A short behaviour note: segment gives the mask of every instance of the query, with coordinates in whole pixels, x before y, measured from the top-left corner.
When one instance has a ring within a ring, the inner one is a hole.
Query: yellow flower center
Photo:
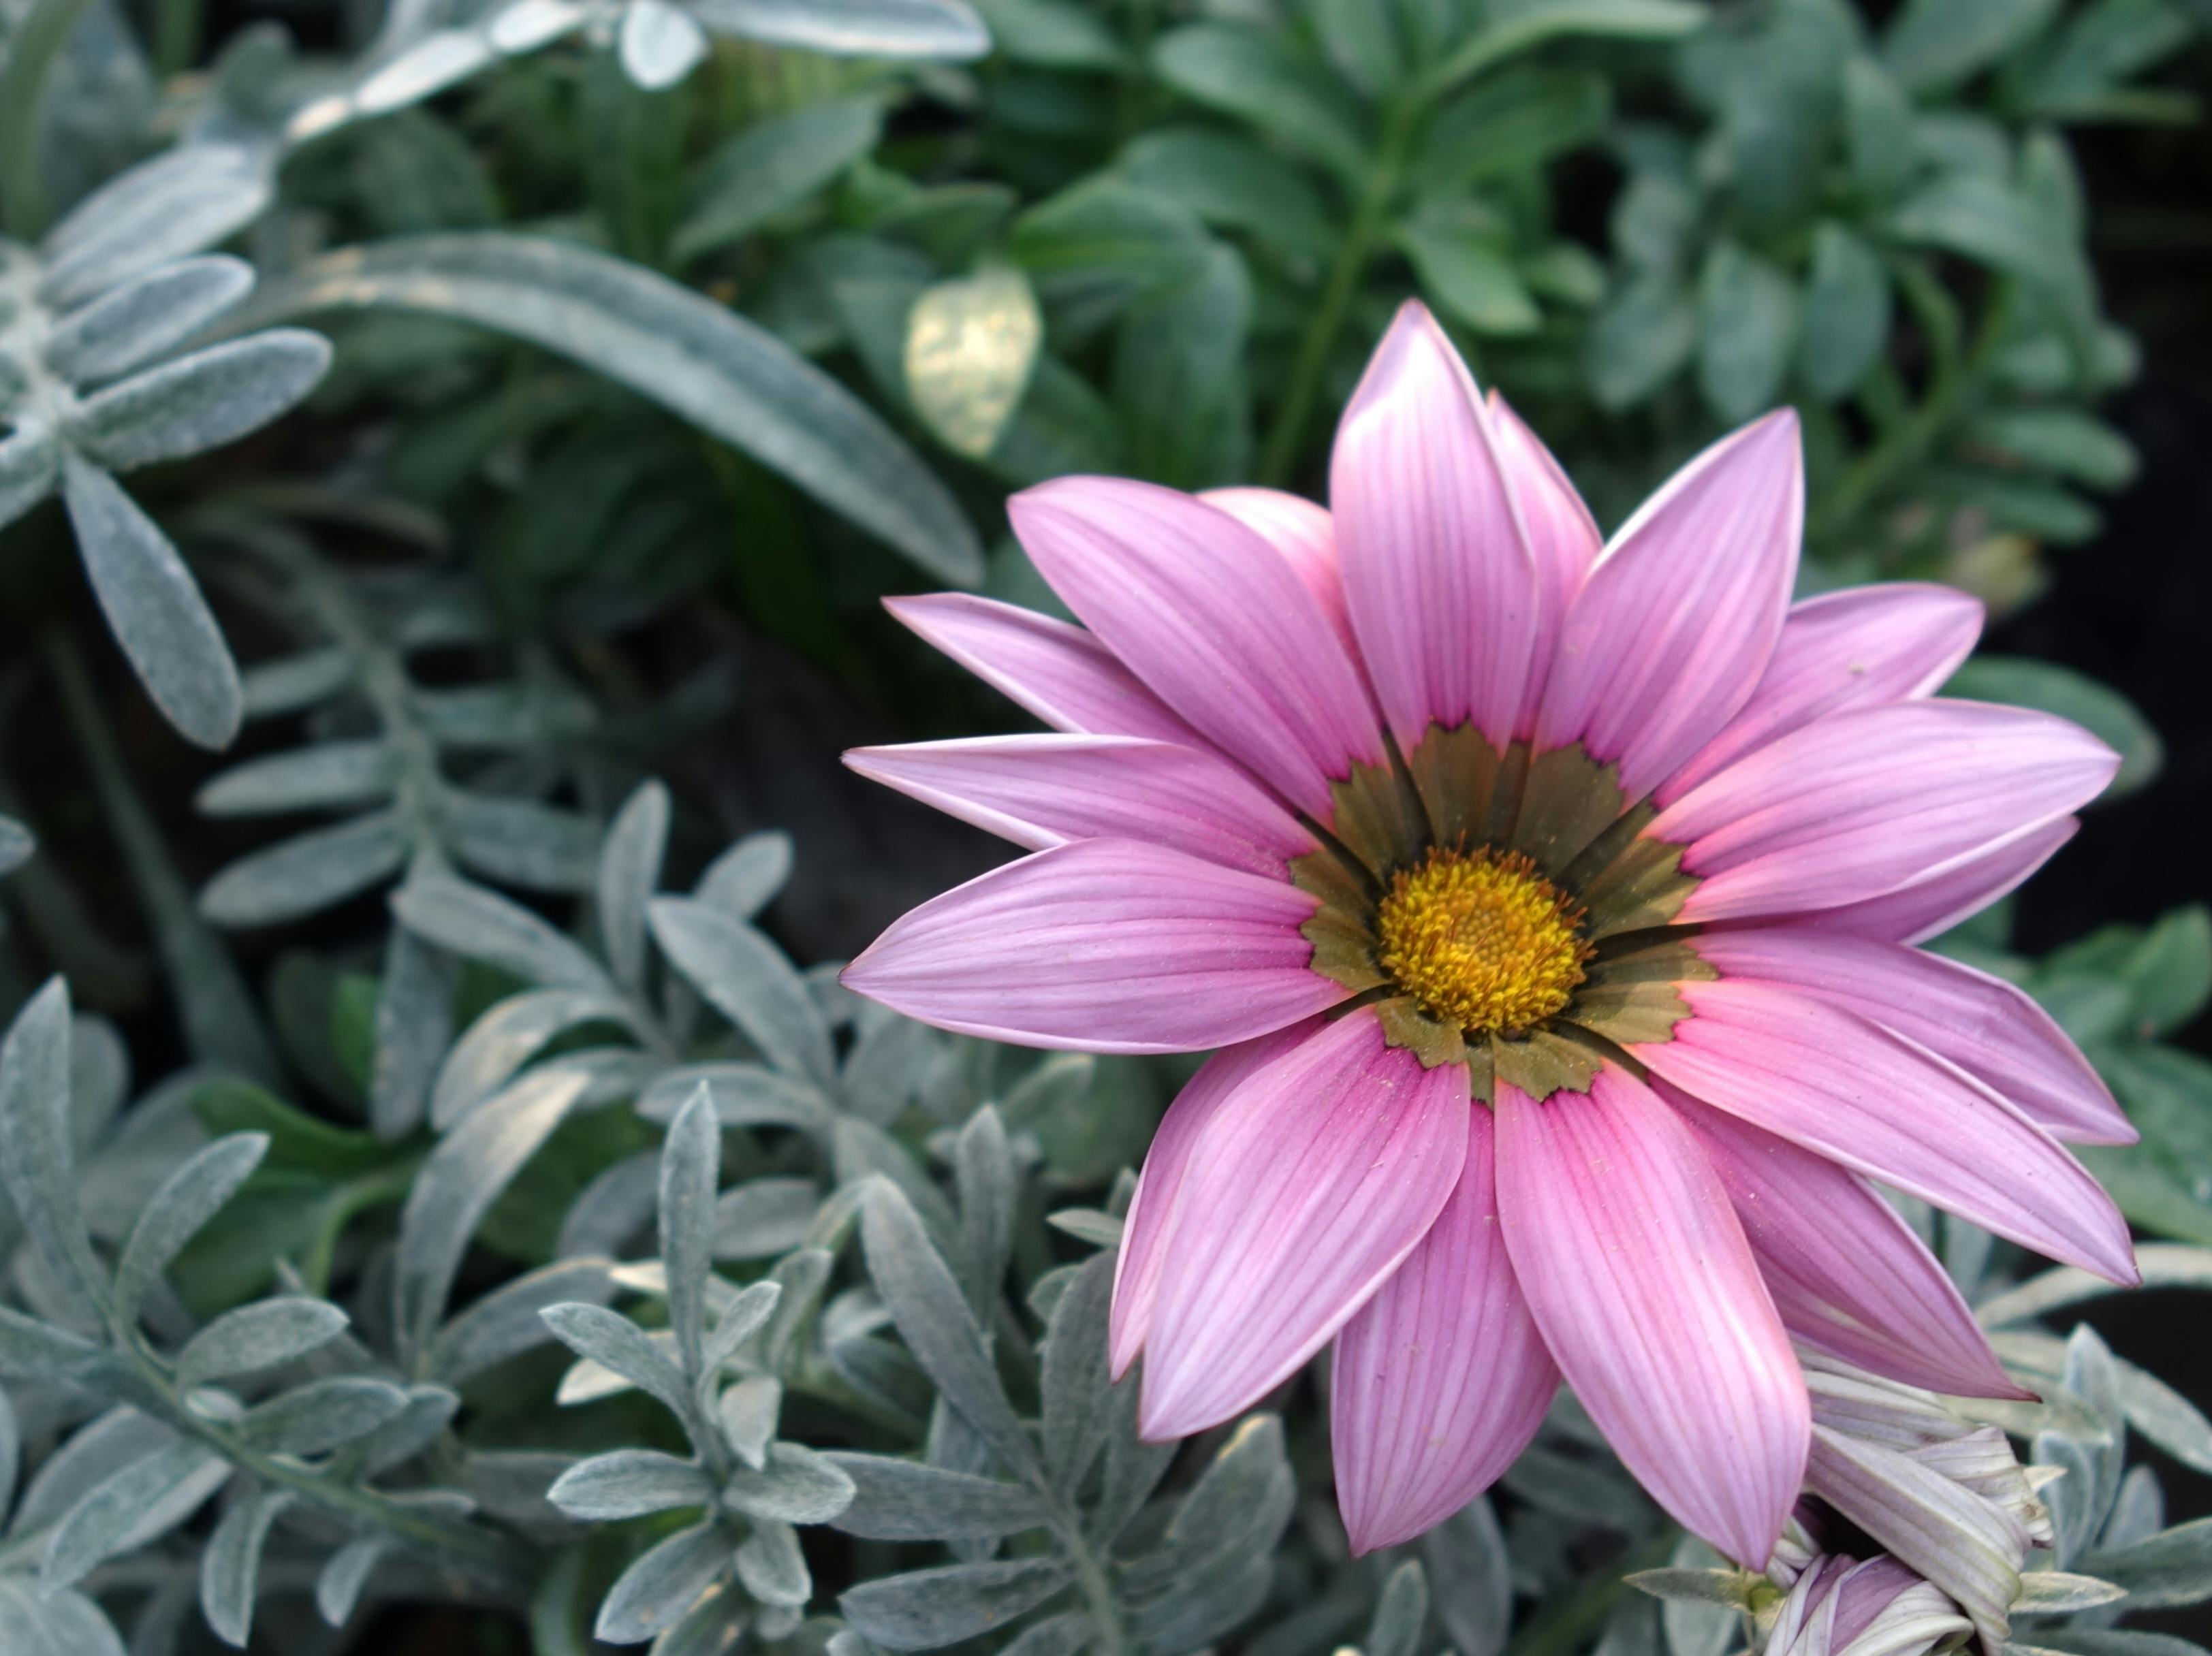
[[[1524,1033],[1566,1008],[1593,950],[1577,933],[1582,913],[1521,853],[1434,847],[1419,864],[1398,870],[1380,904],[1376,925],[1379,963],[1404,990],[1435,1014],[1475,1034]]]

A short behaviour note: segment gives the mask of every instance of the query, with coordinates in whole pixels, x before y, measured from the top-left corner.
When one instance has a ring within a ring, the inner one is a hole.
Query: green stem
[[[189,68],[197,58],[203,31],[204,0],[161,0],[157,9],[154,56],[156,73],[165,80]]]
[[[1348,227],[1319,298],[1301,337],[1286,389],[1266,440],[1259,469],[1261,482],[1277,487],[1288,483],[1301,455],[1316,403],[1335,345],[1395,203],[1413,130],[1418,124],[1420,105],[1406,96],[1387,106],[1377,149]]]
[[[0,227],[21,241],[33,240],[46,227],[50,214],[39,167],[38,132],[48,73],[91,0],[38,0],[10,35],[4,69],[0,69]]]
[[[1566,1594],[1553,1600],[1553,1607],[1522,1629],[1508,1645],[1504,1656],[1569,1656],[1602,1627],[1626,1586],[1626,1577],[1639,1571],[1663,1567],[1677,1544],[1680,1533],[1671,1526],[1618,1563],[1588,1577]]]
[[[1091,1647],[1097,1656],[1124,1656],[1130,1646],[1110,1579],[1103,1564],[1084,1534],[1079,1515],[1065,1510],[1053,1524],[1053,1532],[1075,1568],[1078,1585],[1098,1631]]]

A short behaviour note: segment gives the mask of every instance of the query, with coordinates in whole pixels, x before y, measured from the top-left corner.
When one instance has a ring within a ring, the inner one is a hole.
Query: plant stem
[[[1097,1656],[1123,1656],[1129,1645],[1110,1580],[1102,1562],[1084,1535],[1079,1518],[1072,1512],[1065,1512],[1053,1525],[1054,1534],[1076,1568],[1078,1583],[1098,1632],[1091,1647]]]
[[[1504,1656],[1568,1656],[1604,1623],[1626,1586],[1626,1575],[1665,1565],[1680,1538],[1680,1532],[1670,1526],[1662,1534],[1615,1564],[1589,1577],[1521,1631],[1507,1646]]]
[[[1412,97],[1401,97],[1386,106],[1377,149],[1353,214],[1323,288],[1301,337],[1287,387],[1265,442],[1259,470],[1261,482],[1279,488],[1289,482],[1301,453],[1321,385],[1339,337],[1395,203],[1412,134],[1419,121],[1419,104]]]

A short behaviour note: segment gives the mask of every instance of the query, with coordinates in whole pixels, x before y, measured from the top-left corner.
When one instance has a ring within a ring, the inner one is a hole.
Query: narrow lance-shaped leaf
[[[704,1373],[705,1319],[708,1280],[713,1275],[713,1250],[720,1147],[720,1127],[710,1097],[701,1086],[672,1122],[664,1147],[659,1187],[659,1222],[661,1256],[667,1279],[671,1321],[687,1374],[697,1380]]]
[[[347,1327],[349,1320],[343,1310],[326,1301],[302,1295],[286,1295],[237,1307],[216,1319],[193,1336],[178,1356],[178,1382],[187,1388],[229,1375],[251,1373],[294,1360],[327,1344]]]
[[[52,980],[24,1006],[0,1047],[0,1181],[21,1223],[56,1278],[88,1307],[103,1310],[110,1301],[106,1275],[92,1251],[79,1205],[70,1119],[70,1004],[66,984],[59,977]]]
[[[252,1626],[263,1548],[276,1519],[297,1497],[284,1489],[259,1489],[233,1505],[219,1524],[201,1559],[200,1603],[210,1626],[223,1641],[240,1650],[246,1646]]]
[[[218,627],[189,570],[165,535],[106,472],[71,453],[64,457],[64,499],[88,579],[111,628],[152,700],[178,731],[201,746],[220,749],[234,737],[243,713],[237,670]]]
[[[489,233],[409,237],[326,256],[268,289],[251,307],[258,320],[342,306],[409,309],[474,322],[557,351],[658,402],[767,465],[945,579],[969,585],[981,575],[981,546],[949,493],[880,419],[837,383],[764,330],[665,278],[574,244]]]
[[[264,1133],[237,1133],[224,1137],[204,1148],[166,1180],[141,1212],[126,1244],[115,1278],[116,1318],[121,1325],[133,1325],[146,1292],[161,1277],[183,1248],[230,1198],[265,1156],[270,1141]]]
[[[139,374],[86,399],[70,422],[71,435],[91,458],[111,470],[125,470],[217,448],[263,427],[305,397],[328,368],[331,347],[320,336],[299,329],[278,329],[219,344]]]

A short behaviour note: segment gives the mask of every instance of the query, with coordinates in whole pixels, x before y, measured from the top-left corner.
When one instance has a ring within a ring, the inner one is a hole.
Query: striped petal
[[[854,749],[844,760],[855,771],[1026,847],[1040,849],[1080,839],[1117,838],[1146,841],[1280,880],[1288,879],[1288,862],[1316,849],[1316,842],[1271,795],[1215,751],[1130,737],[1061,735],[1019,735]]]
[[[1663,807],[1747,755],[1830,713],[1930,695],[1949,678],[1978,639],[1984,610],[1978,601],[1952,588],[1931,584],[1892,583],[1823,595],[1791,606],[1770,664],[1749,701],[1723,730],[1657,790],[1655,799]]]
[[[1905,888],[1863,901],[1787,917],[1790,924],[1912,944],[1938,936],[2004,897],[2039,870],[2080,829],[2079,819],[2069,816],[2059,818],[1998,847]]]
[[[1083,840],[1037,852],[941,895],[902,916],[844,970],[845,986],[920,1021],[957,1032],[1032,1046],[1117,1052],[1196,1051],[1261,1035],[1341,1000],[1348,992],[1307,968],[1312,949],[1297,928],[1315,912],[1315,901],[1292,887],[1158,846],[1123,840]]]
[[[1758,421],[1712,446],[1688,464],[1620,530],[1583,583],[1565,619],[1534,728],[1539,750],[1580,743],[1600,761],[1619,762],[1622,788],[1631,798],[1641,798],[1717,734],[1753,694],[1776,646],[1797,567],[1803,514],[1802,468],[1795,416],[1784,409]]]
[[[1653,1089],[1692,1125],[1733,1202],[1784,1325],[1802,1339],[1873,1372],[1942,1393],[2020,1398],[2031,1397],[2008,1377],[1952,1279],[1892,1205],[1863,1177],[1656,1080]]]
[[[1646,1088],[1619,1069],[1606,1068],[1586,1095],[1559,1092],[1540,1105],[1502,1083],[1498,1088],[1498,1209],[1515,1271],[1546,1342],[1581,1402],[1638,1479],[1680,1523],[1748,1568],[1763,1567],[1795,1501],[1807,1452],[1811,1415],[1802,1374],[1727,1194],[1692,1131]]]
[[[1466,1163],[1451,1198],[1421,1243],[1339,1335],[1334,1354],[1331,1428],[1339,1505],[1355,1556],[1409,1539],[1457,1512],[1501,1475],[1532,1439],[1558,1386],[1559,1372],[1534,1326],[1506,1255],[1497,1218],[1493,1117],[1488,1110],[1473,1109]]]
[[[1388,1046],[1374,1013],[1364,1010],[1322,1026],[1299,1044],[1245,1072],[1216,1104],[1189,1155],[1158,1246],[1164,1253],[1146,1343],[1139,1417],[1143,1436],[1156,1441],[1191,1434],[1231,1418],[1290,1376],[1330,1338],[1418,1246],[1451,1194],[1466,1160],[1470,1103],[1462,1065],[1426,1070],[1407,1051]]]
[[[2086,731],[2064,720],[2027,710],[1952,700],[1895,703],[1831,716],[1756,751],[1662,810],[1645,831],[1648,837],[1685,846],[1681,867],[1701,880],[1678,916],[1685,923],[1822,908],[1881,895],[1943,873],[2072,812],[2100,792],[2118,767],[2118,756]]]
[[[1123,480],[1077,476],[1045,484],[1018,494],[1008,507],[1017,533],[1042,573],[1102,642],[1180,715],[1300,808],[1323,817],[1330,811],[1329,782],[1384,755],[1363,681],[1317,603],[1284,557],[1230,514],[1172,490]]]
[[[1066,731],[1133,736],[1187,743],[1197,739],[1189,726],[1166,707],[1099,642],[1079,627],[1019,607],[959,592],[885,598],[885,608],[902,623],[1050,726]]]
[[[1672,1040],[1629,1048],[1650,1070],[1707,1103],[2051,1257],[2126,1284],[2137,1280],[2126,1223],[2094,1179],[2051,1137],[1988,1088],[1925,1048],[1846,1009],[1770,985],[1737,979],[1677,986],[1692,1015],[1675,1026]]]
[[[1255,487],[1217,489],[1200,493],[1197,498],[1236,519],[1271,544],[1286,561],[1327,616],[1350,657],[1358,661],[1358,645],[1351,627],[1339,563],[1334,524],[1328,510],[1310,500],[1280,490]]]
[[[1207,1059],[1170,1106],[1156,1131],[1125,1218],[1122,1240],[1116,1257],[1109,1345],[1111,1379],[1120,1382],[1138,1356],[1150,1331],[1153,1304],[1167,1256],[1164,1244],[1193,1151],[1224,1101],[1233,1095],[1248,1076],[1289,1052],[1315,1032],[1312,1023],[1301,1023],[1267,1036],[1224,1049]]]
[[[1433,724],[1451,729],[1472,720],[1498,747],[1510,740],[1520,719],[1542,606],[1536,565],[1518,516],[1479,394],[1448,337],[1418,302],[1406,304],[1373,357],[1341,422],[1332,454],[1330,494],[1351,618],[1383,712],[1401,747],[1411,749]]]
[[[1537,640],[1535,665],[1540,673],[1548,668],[1559,624],[1603,549],[1603,538],[1589,510],[1553,455],[1494,388],[1486,397],[1492,434],[1534,555],[1543,594],[1546,629]]]
[[[2106,1143],[2133,1143],[2138,1136],[2092,1066],[2049,1014],[2016,986],[1953,961],[1894,943],[1781,926],[1704,934],[1692,945],[1726,976],[1778,984],[1852,1010],[1946,1059],[2006,1098],[2023,1114],[2061,1140]]]

